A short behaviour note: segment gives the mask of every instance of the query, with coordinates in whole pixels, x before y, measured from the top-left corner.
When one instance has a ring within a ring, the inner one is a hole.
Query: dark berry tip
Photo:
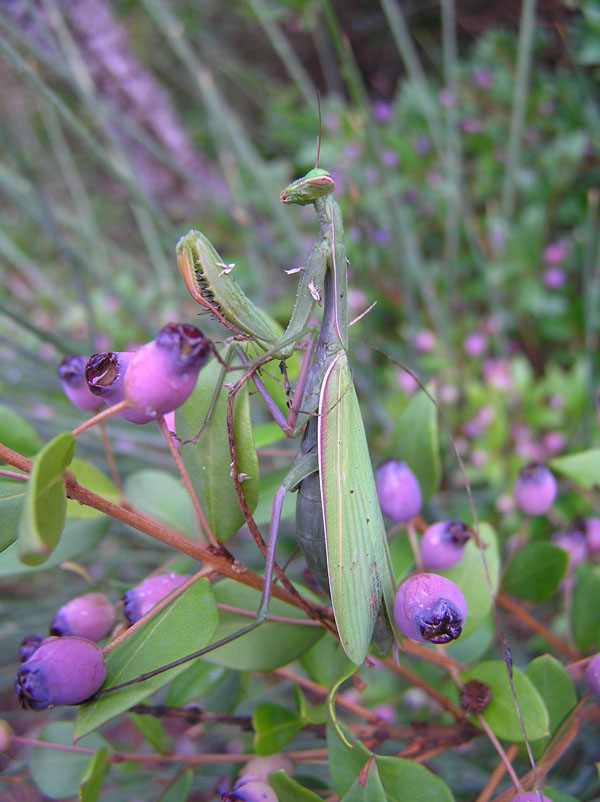
[[[546,466],[538,462],[532,462],[527,464],[520,469],[519,474],[522,478],[537,481],[542,481],[546,476],[547,470]]]
[[[462,631],[463,620],[457,608],[449,601],[441,598],[435,605],[417,616],[417,623],[421,636],[428,642],[439,644],[447,643],[458,638]]]
[[[68,355],[63,359],[58,368],[58,376],[61,381],[71,387],[75,387],[84,381],[84,375],[87,358],[82,355]]]
[[[91,392],[97,395],[102,395],[109,391],[111,387],[119,379],[121,370],[119,359],[118,355],[114,352],[104,352],[106,353],[95,354],[89,357],[85,369],[85,377]]]
[[[195,365],[199,362],[206,361],[210,351],[210,342],[199,329],[190,324],[183,324],[169,323],[160,330],[155,340],[158,346],[175,353],[181,366]]]
[[[21,708],[27,710],[41,711],[52,706],[48,692],[44,685],[40,669],[30,668],[25,662],[18,672],[14,688]]]
[[[473,535],[473,531],[470,526],[460,521],[452,520],[447,523],[446,530],[447,534],[452,543],[458,546],[464,545]]]
[[[20,645],[19,652],[20,661],[25,662],[39,647],[44,639],[42,636],[35,634],[31,634],[24,639]]]

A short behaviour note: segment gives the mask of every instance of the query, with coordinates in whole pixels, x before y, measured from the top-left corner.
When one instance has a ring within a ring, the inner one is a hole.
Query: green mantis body
[[[347,356],[348,333],[346,260],[341,210],[331,196],[335,184],[327,171],[314,169],[280,193],[283,203],[315,206],[320,232],[301,276],[293,313],[283,337],[278,341],[265,317],[243,294],[203,236],[193,231],[178,244],[178,259],[182,275],[193,296],[238,335],[252,340],[273,358],[285,359],[292,353],[296,339],[306,331],[316,303],[323,304],[323,318],[313,356],[299,382],[290,414],[282,427],[291,437],[305,430],[299,454],[275,497],[269,537],[269,560],[273,558],[284,492],[298,490],[297,522],[308,563],[323,585],[328,585],[341,642],[349,659],[359,665],[366,656],[382,601],[390,619],[394,585],[383,521],[379,506],[366,439]],[[264,619],[268,605],[268,587],[257,616]],[[267,564],[265,586],[270,583],[272,567]]]

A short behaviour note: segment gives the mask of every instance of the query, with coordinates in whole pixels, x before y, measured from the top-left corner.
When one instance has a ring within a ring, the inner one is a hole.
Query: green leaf
[[[269,784],[273,789],[277,796],[278,802],[322,802],[322,797],[305,788],[293,779],[289,777],[285,771],[281,770],[269,774],[268,780]]]
[[[511,690],[506,665],[502,660],[491,660],[483,662],[462,674],[461,678],[464,683],[470,679],[476,679],[490,687],[492,691],[491,701],[482,714],[497,737],[510,741],[518,742],[524,740]],[[546,736],[549,731],[549,719],[548,712],[540,695],[531,681],[522,671],[515,667],[513,671],[514,684],[528,738],[534,740]]]
[[[372,753],[363,746],[361,742],[356,739],[345,725],[340,725],[347,743],[341,738],[336,728],[331,725],[327,725],[327,738],[329,769],[333,786],[337,794],[341,797],[347,792]]]
[[[255,425],[253,430],[256,449],[263,448],[272,445],[285,439],[285,435],[280,426],[274,421],[270,421],[265,423]]]
[[[185,802],[188,800],[193,780],[194,773],[192,769],[187,769],[177,776],[164,792],[160,796],[157,802]]]
[[[490,612],[477,628],[467,636],[461,635],[461,637],[445,645],[445,648],[454,659],[462,663],[468,664],[482,657],[487,651],[494,640],[496,633],[492,614]]]
[[[170,706],[180,707],[202,696],[216,684],[220,682],[225,672],[224,667],[211,665],[203,660],[192,662],[186,670],[172,681],[167,691],[165,703]]]
[[[100,748],[96,752],[86,767],[81,777],[81,781],[78,798],[80,802],[96,802],[99,798],[103,783],[109,768],[108,759],[108,750],[104,748]]]
[[[130,720],[135,727],[155,750],[161,754],[165,754],[169,752],[171,748],[171,740],[165,731],[163,723],[161,719],[147,713],[147,715],[129,712],[128,716]]]
[[[461,637],[466,637],[476,630],[487,615],[492,606],[492,597],[488,584],[481,552],[472,539],[466,545],[463,556],[460,561],[442,574],[456,583],[462,591],[467,603],[467,617]],[[496,534],[491,526],[486,523],[481,523],[479,529],[482,542],[485,546],[484,551],[492,587],[492,592],[495,593],[498,587],[500,570],[500,560]]]
[[[27,482],[23,480],[14,480],[3,477],[0,481],[0,552],[5,550],[17,538],[18,530],[18,525],[27,488]]]
[[[44,795],[53,799],[62,799],[77,795],[81,780],[87,775],[87,767],[95,759],[86,754],[35,746],[31,751],[28,762],[35,783]],[[45,726],[38,734],[37,739],[52,744],[73,745],[73,721],[58,721]],[[107,747],[107,742],[101,735],[94,733],[81,741],[80,746],[95,750]]]
[[[58,435],[47,444],[34,459],[27,486],[25,499],[19,526],[18,550],[20,559],[28,565],[37,565],[45,561],[58,543],[65,522],[67,498],[63,477],[63,473],[73,457],[75,438],[71,433],[64,432]]]
[[[509,565],[503,580],[503,589],[510,594],[534,602],[540,602],[552,596],[567,572],[569,561],[567,552],[555,544],[543,541],[539,541],[526,545],[518,550]]]
[[[79,519],[67,520],[61,537],[57,546],[46,561],[40,565],[24,565],[19,558],[17,541],[10,545],[4,552],[0,553],[0,577],[31,572],[48,570],[67,560],[71,560],[83,554],[92,554],[94,549],[98,542],[106,532],[110,524],[109,519],[105,515],[101,519],[87,520]]]
[[[393,757],[375,756],[376,764],[387,801],[396,802],[453,802],[454,798],[450,789],[443,780],[421,765],[409,760]],[[327,728],[327,738],[329,754],[329,765],[333,786],[340,797],[344,797],[371,754],[351,733],[343,724],[344,735],[352,745],[351,749],[344,743],[332,726]]]
[[[242,671],[268,671],[286,664],[297,658],[312,646],[326,633],[323,627],[298,625],[266,621],[254,630],[233,641],[207,654],[203,659],[208,662]],[[254,589],[229,579],[217,582],[213,589],[218,603],[232,606],[255,613],[260,602],[260,592]],[[221,610],[215,640],[219,640],[237,631],[251,622],[252,617],[232,612]],[[306,614],[296,607],[272,597],[268,614],[294,619],[306,620]]]
[[[4,405],[0,405],[0,442],[7,447],[24,455],[30,457],[37,453],[42,447],[43,443],[36,431],[23,418],[10,408]]]
[[[374,757],[371,757],[367,762],[341,801],[342,802],[386,802],[387,797],[383,788],[377,767]]]
[[[548,463],[551,469],[571,479],[586,489],[590,489],[597,485],[600,485],[600,449],[590,449],[578,453],[555,458]]]
[[[372,467],[361,414],[345,352],[340,352],[330,365],[323,382],[319,404],[318,433],[318,455],[327,549],[329,580],[332,603],[341,643],[349,659],[359,666],[363,662],[369,648],[375,623],[383,596],[389,610],[393,604],[394,582],[383,520],[376,490]]]
[[[560,662],[550,655],[546,654],[536,658],[527,666],[525,674],[531,681],[539,693],[545,704],[549,717],[549,736],[553,735],[566,716],[570,713],[577,703],[577,695],[573,681],[569,674]],[[540,751],[545,746],[548,739],[544,738],[540,745]]]
[[[267,755],[274,754],[285,746],[304,726],[303,721],[297,713],[279,705],[268,703],[264,703],[257,706],[253,712],[252,719],[254,731],[254,748],[258,755]]]
[[[103,687],[107,688],[153,670],[205,647],[210,643],[216,627],[217,617],[216,605],[207,579],[200,579],[108,654],[105,661],[107,674]],[[170,682],[174,677],[190,668],[186,663],[139,683],[134,684],[82,705],[79,710],[75,728],[75,738],[80,738],[139,702]]]
[[[118,503],[120,498],[119,490],[109,478],[90,463],[79,458],[73,458],[68,469],[73,472],[79,484],[102,496],[113,503]],[[96,509],[80,503],[73,499],[67,499],[67,518],[95,518],[102,517],[103,513]]]
[[[598,567],[582,564],[575,569],[576,581],[574,586],[571,610],[571,626],[576,646],[580,650],[584,650],[600,638],[600,617],[598,613],[600,606],[600,571]]]
[[[223,541],[232,536],[245,522],[239,505],[231,473],[231,458],[227,426],[227,409],[228,389],[221,383],[209,422],[196,444],[180,445],[180,452],[199,498],[204,499],[207,519],[218,540]],[[248,390],[246,386],[237,393],[233,409],[235,446],[238,460],[238,473],[247,477],[242,484],[244,496],[251,511],[255,508],[258,500],[259,468],[251,425]],[[216,359],[203,369],[201,378],[187,402],[176,411],[176,432],[183,439],[192,439],[205,421],[215,390],[221,380],[222,367]]]
[[[335,662],[335,658],[339,648],[339,641],[330,633],[328,633],[301,656],[300,661],[312,679],[318,683],[327,687],[330,685],[332,678],[332,673]]]
[[[452,792],[445,782],[430,771],[425,767],[410,760],[393,757],[384,757],[376,756],[376,762],[381,780],[387,799],[391,802],[404,802],[408,800],[412,802],[453,802],[454,798]]]
[[[395,427],[389,456],[405,461],[415,474],[419,482],[424,501],[434,493],[439,485],[441,470],[439,453],[437,411],[435,406],[423,391],[420,391],[410,402],[397,419]]]
[[[542,789],[543,794],[549,798],[553,802],[580,802],[580,800],[569,794],[561,790],[554,789],[548,786],[544,786]]]
[[[193,505],[189,496],[179,479],[166,472],[150,469],[144,469],[129,475],[125,481],[124,488],[124,494],[133,506],[146,514],[179,531],[190,536],[195,537],[197,533]]]

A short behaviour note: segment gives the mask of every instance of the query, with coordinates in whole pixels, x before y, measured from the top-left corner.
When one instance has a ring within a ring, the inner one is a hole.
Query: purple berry
[[[421,491],[417,478],[405,462],[394,459],[389,459],[381,464],[376,470],[376,487],[381,508],[384,514],[398,522],[407,522],[419,513],[422,502]]]
[[[49,637],[45,640],[27,661],[22,664],[18,672],[15,687],[21,706],[26,709],[42,710],[58,705],[72,705],[81,703],[94,694],[103,684],[106,674],[102,651],[94,642],[81,637],[69,636],[62,638]]]
[[[45,637],[35,634],[31,634],[24,639],[20,645],[19,652],[20,661],[24,662],[30,658],[39,647],[43,641]]]
[[[293,772],[293,764],[291,760],[280,753],[267,756],[257,756],[248,761],[244,767],[240,770],[235,788],[242,784],[252,780],[267,783],[268,775],[273,772],[280,770],[284,771],[290,776]]]
[[[405,636],[413,640],[435,643],[446,643],[459,637],[467,614],[466,601],[461,591],[455,583],[440,575],[429,573],[420,573],[410,577],[401,584],[397,591],[394,603],[394,616],[397,626]]]
[[[583,519],[578,519],[566,530],[555,534],[552,539],[555,544],[563,549],[567,552],[569,559],[569,570],[575,567],[585,560],[588,551],[585,528],[585,523]]]
[[[124,613],[130,624],[135,623],[162,599],[191,577],[186,574],[177,574],[172,572],[168,574],[163,574],[148,578],[124,594]]]
[[[551,471],[544,464],[533,462],[521,468],[514,487],[514,495],[515,501],[519,508],[528,515],[536,515],[544,513],[553,505],[557,492],[557,483]]]
[[[522,792],[517,794],[511,798],[511,802],[553,802],[550,798],[544,795],[540,795],[536,790],[531,792]]]
[[[183,404],[194,390],[200,368],[206,363],[210,355],[209,342],[196,327],[188,324],[175,324],[171,323],[161,329],[156,338],[142,347],[136,354],[127,370],[125,381],[125,396],[132,406],[146,414],[155,418],[175,409]]]
[[[92,355],[87,361],[85,372],[86,380],[91,392],[98,396],[107,404],[111,406],[125,400],[124,380],[126,372],[136,352],[106,352]],[[128,409],[120,413],[123,417],[132,422],[142,424],[154,420],[154,416],[147,415],[138,410]]]
[[[270,786],[263,782],[255,780],[251,780],[240,785],[236,784],[233,790],[221,796],[222,802],[278,802],[276,794]]]
[[[590,658],[585,671],[585,679],[590,692],[595,695],[600,696],[600,653]]]
[[[115,621],[115,611],[113,605],[103,593],[88,593],[74,599],[59,609],[50,628],[50,635],[62,636],[75,635],[94,641],[98,641],[105,637],[113,628]]]
[[[63,359],[58,368],[58,375],[62,384],[63,390],[68,399],[75,405],[81,409],[86,410],[96,410],[101,406],[102,400],[92,393],[87,384],[85,376],[85,369],[87,358],[82,355],[70,355]]]
[[[586,539],[589,551],[593,554],[600,552],[600,518],[590,517],[584,519]]]
[[[465,544],[472,535],[472,530],[468,525],[455,520],[437,522],[429,527],[423,535],[421,542],[421,554],[423,565],[427,570],[444,570],[450,567],[460,560],[464,553]]]

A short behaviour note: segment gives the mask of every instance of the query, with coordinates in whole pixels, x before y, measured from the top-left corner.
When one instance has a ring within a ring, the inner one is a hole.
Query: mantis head
[[[331,175],[325,170],[318,168],[313,168],[306,175],[293,182],[280,193],[280,201],[286,204],[291,203],[299,205],[306,205],[315,202],[316,199],[332,193],[335,188],[334,180]]]

